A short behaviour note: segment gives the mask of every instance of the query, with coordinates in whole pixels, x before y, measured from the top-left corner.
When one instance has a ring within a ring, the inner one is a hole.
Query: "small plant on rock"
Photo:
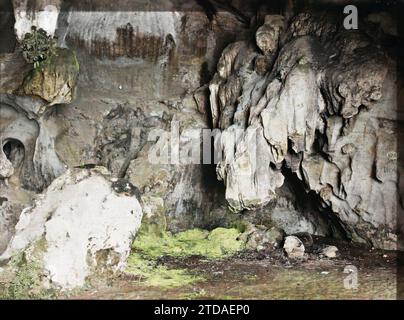
[[[40,63],[48,58],[55,53],[56,43],[56,39],[49,35],[47,33],[44,29],[40,28],[38,29],[33,25],[30,33],[25,34],[24,38],[21,42],[21,46],[24,59],[29,63],[34,63],[34,68],[38,68]]]

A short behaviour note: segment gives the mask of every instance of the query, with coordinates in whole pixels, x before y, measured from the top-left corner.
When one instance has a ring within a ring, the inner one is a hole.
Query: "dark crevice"
[[[20,141],[13,139],[9,139],[11,140],[6,140],[3,146],[3,151],[7,158],[12,164],[14,168],[19,168],[22,163],[24,159],[25,153],[25,149],[23,145]]]
[[[217,12],[217,11],[214,5],[208,0],[196,0],[196,1],[203,9],[209,21],[211,21],[213,20],[215,15]]]
[[[297,207],[300,212],[305,212],[316,216],[320,219],[325,219],[330,229],[329,232],[333,237],[345,240],[351,240],[343,224],[335,213],[331,209],[328,205],[324,205],[324,202],[316,192],[312,190],[308,191],[303,183],[292,170],[284,165],[282,169],[282,173],[285,178],[285,183],[291,190],[295,197]]]
[[[5,197],[1,197],[0,195],[0,206],[3,206],[1,205],[9,200]]]
[[[219,10],[222,10],[230,13],[235,16],[237,20],[248,26],[250,25],[250,18],[239,9],[233,5],[230,1],[222,0],[212,0],[213,5]]]
[[[11,0],[0,0],[0,35],[1,33],[0,40],[0,54],[7,53],[13,53],[15,49],[16,45],[16,38],[14,32],[14,27],[15,21],[12,2]]]
[[[327,153],[325,151],[328,145],[328,139],[326,135],[321,133],[317,130],[315,132],[315,139],[313,145],[313,151],[318,154],[322,156],[325,159],[329,159],[329,157]]]

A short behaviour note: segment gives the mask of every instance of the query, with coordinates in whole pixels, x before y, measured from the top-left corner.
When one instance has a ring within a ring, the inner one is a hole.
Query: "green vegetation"
[[[152,232],[156,226],[152,228],[144,228],[139,233],[133,245],[133,251],[128,259],[128,263],[125,273],[132,276],[143,285],[165,289],[189,286],[207,279],[187,269],[173,268],[163,264],[161,257],[174,257],[179,259],[197,255],[209,259],[222,259],[233,255],[245,247],[244,241],[239,239],[242,232],[235,228],[218,228],[211,231],[196,229],[189,230],[175,234],[159,229]],[[47,299],[56,297],[55,290],[45,289],[43,269],[37,259],[46,249],[46,241],[41,238],[29,251],[29,258],[23,253],[15,256],[9,264],[8,274],[0,279],[0,299]],[[100,252],[99,260],[105,258],[106,252]]]
[[[55,297],[55,291],[50,289],[48,290],[43,287],[41,274],[42,270],[41,265],[34,260],[28,260],[23,252],[12,258],[9,265],[15,270],[12,275],[10,280],[2,282],[0,279],[0,298],[5,299],[49,299]]]
[[[19,92],[26,95],[38,96],[51,104],[42,106],[40,113],[44,112],[47,107],[55,104],[70,103],[74,97],[75,89],[79,72],[79,63],[77,58],[75,52],[69,49],[57,47],[56,40],[42,29],[36,29],[36,27],[32,27],[31,32],[26,34],[20,44],[23,56],[26,61],[33,64],[34,68],[25,75],[22,85]]]
[[[10,284],[8,288],[8,294],[11,299],[24,299],[31,298],[36,295],[34,290],[41,285],[39,276],[40,270],[40,266],[34,262],[28,262],[25,258],[25,254],[20,254],[22,255],[17,256],[12,263],[16,265],[17,270],[15,276]]]
[[[225,228],[216,228],[210,232],[206,230],[196,229],[189,230],[175,234],[168,232],[164,232],[160,235],[153,233],[143,233],[139,235],[133,245],[133,248],[144,255],[154,258],[158,258],[163,256],[182,257],[197,255],[205,257],[209,259],[215,259],[228,257],[233,255],[244,248],[244,242],[239,239],[240,231],[234,228],[227,229]]]
[[[126,273],[134,275],[138,277],[139,281],[147,286],[156,286],[164,288],[179,287],[189,285],[195,282],[202,281],[204,280],[204,278],[194,275],[185,270],[179,269],[172,269],[162,265],[158,265],[157,261],[138,253],[132,253],[128,260],[128,266],[126,270]]]
[[[45,289],[43,281],[44,278],[42,266],[40,262],[40,258],[47,248],[47,243],[44,237],[41,237],[35,244],[31,246],[27,253],[23,252],[12,257],[6,268],[0,274],[0,299],[50,299],[56,297],[56,291],[53,289]]]
[[[191,274],[189,271],[180,269],[171,269],[158,263],[158,259],[162,257],[172,257],[183,258],[191,256],[202,256],[208,259],[219,259],[228,257],[233,255],[244,248],[244,242],[239,240],[240,232],[236,229],[217,228],[210,232],[206,230],[196,229],[189,230],[175,234],[168,232],[141,232],[136,239],[133,245],[133,251],[128,260],[128,266],[125,273],[136,275],[139,279],[139,281],[149,286],[157,286],[165,288],[184,286],[200,281],[206,280],[199,276]]]
[[[39,67],[40,63],[55,54],[56,42],[54,38],[46,33],[42,28],[38,29],[33,25],[30,33],[25,34],[24,38],[21,42],[21,47],[23,54],[24,59],[29,63],[33,63],[35,68]]]

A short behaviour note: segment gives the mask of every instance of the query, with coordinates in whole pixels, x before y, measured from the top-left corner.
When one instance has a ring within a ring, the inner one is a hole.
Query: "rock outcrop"
[[[356,241],[373,243],[377,247],[394,248],[396,239],[395,235],[397,182],[397,168],[395,61],[378,43],[381,39],[363,31],[348,31],[340,28],[333,18],[326,15],[298,14],[291,23],[289,29],[282,32],[282,19],[276,15],[266,17],[264,26],[258,29],[256,39],[259,51],[250,42],[239,42],[229,45],[224,51],[218,65],[216,74],[209,87],[213,125],[222,129],[220,152],[224,155],[217,168],[218,178],[224,181],[226,188],[226,199],[232,211],[255,210],[278,200],[278,191],[285,181],[285,169],[297,178],[308,192],[315,192],[318,196],[318,208],[330,208],[336,224],[343,228],[346,236]],[[256,62],[262,60],[262,54],[274,63],[266,73]]]
[[[333,246],[328,246],[322,249],[321,254],[328,258],[333,258],[337,257],[338,249],[337,247]]]
[[[65,48],[57,48],[53,54],[47,59],[39,64],[39,66],[30,71],[25,78],[21,90],[23,95],[39,97],[45,101],[44,106],[49,107],[58,104],[66,104],[71,103],[74,97],[79,71],[79,64],[74,52]],[[42,112],[46,109],[42,106],[41,110]]]
[[[96,272],[116,272],[122,270],[126,265],[126,260],[130,252],[133,239],[140,225],[142,217],[142,211],[136,196],[123,193],[116,193],[112,188],[109,173],[105,168],[99,167],[92,170],[77,170],[68,171],[53,182],[45,192],[37,197],[33,207],[26,208],[22,213],[15,228],[15,233],[5,251],[0,257],[1,262],[24,252],[27,263],[33,262],[40,266],[40,270],[44,283],[57,288],[69,289],[84,285],[86,279]]]
[[[329,14],[302,13],[291,19],[293,12],[263,16],[264,9],[256,14],[243,10],[226,12],[216,8],[200,7],[203,2],[156,1],[143,11],[133,1],[121,0],[114,2],[100,0],[93,6],[90,2],[49,0],[34,1],[14,0],[16,38],[20,41],[35,26],[58,38],[58,54],[42,62],[27,75],[30,67],[18,51],[0,57],[0,113],[0,253],[6,249],[23,208],[32,206],[32,199],[50,185],[72,174],[68,169],[105,166],[120,183],[129,183],[128,202],[140,198],[145,229],[175,232],[197,227],[212,229],[240,218],[260,226],[250,234],[248,247],[257,250],[280,247],[284,232],[289,235],[304,232],[324,236],[342,237],[384,248],[394,248],[398,190],[397,161],[396,77],[394,60],[386,45],[398,34],[385,16],[370,15],[359,31],[344,31],[340,17]],[[203,156],[197,152],[202,132],[211,125],[221,134],[215,147],[220,160],[217,167],[203,163]],[[53,214],[40,211],[48,201],[49,188],[42,196],[45,202],[24,211],[23,218],[30,212],[50,216],[52,221],[61,222]],[[67,287],[83,282],[84,270],[78,280],[58,275],[56,281]],[[234,1],[233,9],[241,6],[242,1]],[[84,238],[91,231],[80,229]],[[86,178],[79,183],[103,177]],[[104,247],[102,257],[110,256]],[[161,11],[163,2],[170,7]],[[177,2],[183,7],[172,10]],[[278,6],[270,12],[282,12]]]
[[[265,250],[273,250],[278,249],[283,241],[284,235],[284,231],[276,227],[266,228],[268,227],[262,226],[248,225],[242,236],[246,242],[246,248],[250,250],[254,250],[258,251]]]
[[[31,35],[31,44],[23,49],[18,45],[15,52],[1,55],[0,108],[0,196],[2,200],[0,204],[0,229],[2,233],[0,241],[0,253],[4,251],[7,244],[14,232],[15,225],[23,208],[29,206],[34,192],[41,192],[57,177],[61,175],[66,169],[65,164],[60,160],[55,147],[56,141],[64,128],[62,123],[54,113],[58,112],[52,106],[71,103],[73,99],[79,71],[78,62],[74,52],[66,48],[53,48],[46,53],[47,59],[34,65],[24,62],[22,50],[34,50],[36,38]],[[21,42],[27,32],[31,32],[31,26],[45,29],[49,41],[55,33],[60,1],[37,1],[33,7],[26,1],[14,1],[15,21],[15,28],[17,39]]]
[[[250,34],[248,17],[240,20],[236,14],[220,9],[209,12],[197,2],[184,3],[180,1],[156,1],[145,7],[132,1],[120,0],[111,5],[110,1],[100,0],[96,5],[80,1],[43,0],[34,2],[13,0],[16,39],[21,42],[33,26],[44,29],[48,35],[57,37],[58,54],[42,62],[33,71],[23,62],[18,51],[0,60],[5,76],[0,78],[2,103],[16,110],[15,118],[27,118],[37,125],[37,131],[33,132],[29,142],[21,142],[25,151],[23,162],[10,177],[10,161],[3,157],[5,177],[0,192],[0,197],[7,198],[3,206],[16,207],[13,217],[18,218],[21,206],[26,206],[33,192],[41,192],[68,168],[89,164],[106,166],[115,177],[125,178],[140,190],[144,208],[151,220],[172,231],[184,230],[194,227],[217,227],[219,221],[211,211],[223,204],[222,188],[214,179],[214,167],[202,164],[150,163],[148,153],[159,148],[164,138],[146,141],[151,130],[160,129],[170,133],[171,122],[180,122],[180,134],[189,129],[200,130],[207,127],[209,112],[206,85],[214,71],[216,62],[225,46],[233,41],[246,38]],[[193,144],[185,133],[180,144],[185,149]],[[13,231],[15,219],[11,219],[6,228]],[[25,193],[23,202],[12,195]],[[80,63],[80,77],[77,77],[76,61]],[[80,88],[72,101],[76,84]],[[21,141],[16,134],[7,137]],[[122,115],[120,106],[125,106]]]

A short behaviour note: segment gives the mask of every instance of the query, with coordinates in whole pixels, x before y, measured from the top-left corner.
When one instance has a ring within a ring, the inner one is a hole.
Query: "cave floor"
[[[359,247],[338,243],[339,253],[338,257],[334,259],[321,258],[316,254],[308,254],[307,260],[299,261],[292,261],[286,258],[281,252],[245,253],[240,254],[236,257],[218,261],[209,261],[200,257],[176,258],[163,257],[158,263],[164,265],[169,268],[184,269],[193,274],[203,276],[205,280],[186,285],[168,288],[144,285],[141,280],[127,275],[123,275],[109,283],[80,293],[69,297],[71,299],[396,299],[396,254],[392,251],[371,250]],[[349,275],[343,271],[349,265],[355,266],[358,271],[358,288],[344,288],[344,280]]]

